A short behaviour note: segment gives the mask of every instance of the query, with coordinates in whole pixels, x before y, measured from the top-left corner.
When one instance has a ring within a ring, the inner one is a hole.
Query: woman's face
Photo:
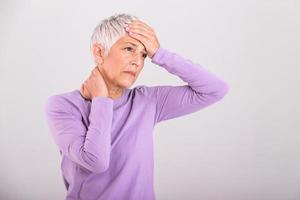
[[[104,74],[105,78],[109,85],[115,87],[128,88],[134,83],[142,69],[144,65],[144,61],[147,56],[147,53],[145,49],[143,44],[139,41],[127,35],[125,35],[115,42],[111,48],[107,57],[104,57],[102,66],[100,67]]]

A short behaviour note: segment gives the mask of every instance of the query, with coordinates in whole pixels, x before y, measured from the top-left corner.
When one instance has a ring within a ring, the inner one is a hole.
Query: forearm
[[[111,146],[111,130],[113,111],[113,101],[106,97],[99,96],[92,99],[91,109],[90,111],[89,120],[90,122],[86,136],[83,148],[84,153],[81,155],[85,156],[85,161],[90,164],[94,171],[103,171],[108,168],[110,158]]]
[[[46,117],[53,137],[61,152],[74,162],[91,171],[96,172],[104,172],[108,167],[110,158],[111,146],[111,130],[113,111],[113,102],[111,99],[104,97],[96,97],[92,102],[89,117],[89,124],[87,128],[83,123],[81,114],[67,101],[63,98],[57,97],[54,96],[48,100],[45,111],[46,111]]]
[[[172,86],[170,85],[162,85],[148,88],[152,97],[156,103],[156,122],[158,122],[192,113],[204,108],[218,101],[224,97],[229,88],[226,82],[221,79],[200,65],[188,60],[177,54],[162,48],[159,48],[152,59],[152,62],[164,68],[172,74],[176,75],[184,81],[188,83],[187,85]]]
[[[166,69],[168,72],[178,76],[192,88],[195,92],[206,95],[212,95],[217,98],[224,96],[229,88],[228,84],[223,80],[200,65],[195,63],[190,60],[183,57],[177,54],[163,48],[159,48],[158,50],[152,59],[152,62]]]

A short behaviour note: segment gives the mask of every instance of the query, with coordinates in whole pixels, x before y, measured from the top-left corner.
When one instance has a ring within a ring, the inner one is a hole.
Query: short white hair
[[[93,46],[93,45],[97,43],[101,45],[104,49],[104,55],[107,56],[111,47],[117,40],[126,35],[126,30],[125,32],[124,27],[125,23],[130,22],[134,20],[139,20],[139,18],[133,15],[122,13],[116,13],[108,18],[101,20],[95,28],[91,37],[90,44],[90,50],[93,56],[92,50]]]

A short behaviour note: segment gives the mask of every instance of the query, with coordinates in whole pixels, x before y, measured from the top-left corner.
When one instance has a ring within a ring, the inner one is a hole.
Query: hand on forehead
[[[129,36],[141,42],[145,48],[149,57],[152,58],[155,53],[160,46],[160,45],[155,32],[154,29],[149,26],[144,22],[143,22],[140,20],[133,20],[132,22],[126,23],[125,27],[124,27],[127,32],[128,32]]]

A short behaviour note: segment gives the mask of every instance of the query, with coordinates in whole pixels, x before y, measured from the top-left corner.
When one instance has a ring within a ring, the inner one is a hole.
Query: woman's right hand
[[[104,79],[103,80],[103,76],[97,66],[92,70],[91,74],[87,80],[83,83],[81,87],[80,92],[83,97],[88,100],[92,100],[94,98],[98,96],[101,96],[108,97],[108,89]]]

